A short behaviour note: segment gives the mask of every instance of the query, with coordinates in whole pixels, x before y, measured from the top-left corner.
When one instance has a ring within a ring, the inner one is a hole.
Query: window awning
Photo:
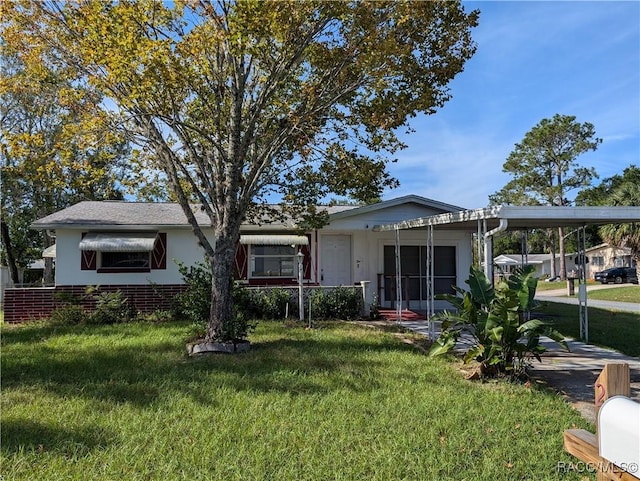
[[[89,233],[79,242],[79,250],[84,251],[117,252],[149,252],[153,251],[155,242],[158,235],[155,231],[148,233]]]
[[[268,235],[241,235],[240,240],[240,244],[263,245],[308,245],[309,241],[306,236],[286,235]]]

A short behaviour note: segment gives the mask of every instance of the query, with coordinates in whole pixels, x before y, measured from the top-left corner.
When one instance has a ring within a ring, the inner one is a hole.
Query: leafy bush
[[[311,296],[311,316],[316,319],[330,320],[331,319],[350,320],[359,318],[361,314],[363,306],[363,300],[360,290],[351,288],[337,288],[327,291],[317,290]]]
[[[103,292],[95,296],[96,304],[94,309],[89,313],[88,322],[92,324],[112,324],[132,321],[135,317],[135,311],[122,291],[114,292]]]
[[[54,294],[54,299],[60,305],[51,313],[50,322],[57,325],[98,324],[110,324],[128,322],[136,319],[135,311],[122,291],[98,293],[98,286],[89,286],[81,297],[68,292],[61,291]],[[87,310],[81,305],[86,302],[95,302],[94,310]]]
[[[152,312],[146,313],[138,313],[137,319],[144,322],[157,323],[162,323],[172,321],[174,318],[172,312],[160,309],[157,309]]]
[[[276,288],[260,290],[251,290],[238,286],[234,291],[234,303],[237,296],[249,299],[246,304],[238,302],[235,303],[239,311],[243,311],[244,315],[258,319],[284,319],[287,311],[287,304],[292,305],[297,304],[291,301],[291,296],[286,289]]]
[[[206,327],[210,315],[211,297],[212,275],[210,267],[202,263],[197,263],[196,265],[188,267],[179,262],[178,268],[183,280],[187,287],[182,293],[178,294],[175,298],[174,308],[176,317],[184,317],[195,323],[202,324]]]
[[[535,270],[531,265],[519,269],[506,280],[501,281],[495,289],[487,279],[483,272],[472,267],[469,278],[466,282],[470,288],[469,292],[454,286],[459,296],[449,295],[437,295],[437,299],[447,300],[456,308],[457,312],[445,311],[436,315],[433,320],[442,320],[442,332],[429,351],[431,356],[443,354],[452,350],[462,334],[466,333],[471,339],[471,344],[464,357],[465,363],[476,359],[480,364],[480,375],[485,376],[494,376],[505,374],[516,377],[526,374],[526,368],[533,357],[539,360],[545,349],[540,343],[540,336],[545,335],[568,349],[562,335],[552,328],[551,324],[535,319],[529,319],[529,312],[538,306],[534,298],[538,280],[533,275]]]
[[[52,312],[49,318],[50,324],[59,326],[74,325],[78,325],[86,323],[88,318],[88,314],[80,305],[74,304],[67,304],[56,308]]]

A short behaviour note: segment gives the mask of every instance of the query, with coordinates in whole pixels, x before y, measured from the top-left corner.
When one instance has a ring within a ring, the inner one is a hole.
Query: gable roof
[[[190,228],[189,224],[180,205],[176,203],[163,203],[116,201],[83,201],[35,221],[31,227],[37,230],[66,228],[71,229],[148,230],[171,227],[176,228]],[[379,211],[400,205],[415,204],[443,213],[456,212],[462,208],[415,195],[408,195],[378,203],[362,206],[345,205],[329,206],[319,206],[329,214],[330,221]],[[294,222],[266,222],[262,224],[253,224],[243,223],[243,229],[290,229],[295,227]],[[194,205],[192,209],[200,226],[210,226],[210,221],[207,215]]]
[[[407,195],[377,203],[361,206],[356,206],[350,209],[330,214],[330,220],[342,219],[369,213],[405,204],[414,203],[443,213],[454,212],[465,210],[461,207],[452,205],[430,199],[416,195]]]
[[[108,228],[113,230],[139,228],[180,227],[189,225],[186,217],[179,204],[175,203],[161,203],[114,201],[83,201],[35,221],[31,227],[35,229],[45,229],[68,228],[78,229],[87,228]],[[204,213],[198,210],[193,210],[200,225],[210,225],[209,219]]]

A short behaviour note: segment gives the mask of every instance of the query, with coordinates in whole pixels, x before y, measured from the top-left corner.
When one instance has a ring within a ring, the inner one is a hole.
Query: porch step
[[[419,321],[421,320],[426,321],[425,313],[418,312],[410,310],[405,309],[401,311],[401,321]],[[395,309],[387,309],[381,308],[379,311],[383,319],[387,321],[397,321],[397,314]]]

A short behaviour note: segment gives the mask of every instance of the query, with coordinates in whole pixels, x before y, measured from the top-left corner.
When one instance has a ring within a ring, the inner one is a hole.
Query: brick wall
[[[3,293],[4,322],[19,322],[27,320],[44,318],[49,316],[54,307],[54,287],[47,287],[43,288],[6,288]]]
[[[81,305],[90,310],[96,302],[94,300],[85,296],[86,286],[58,286],[50,288],[6,288],[3,293],[4,315],[4,321],[10,323],[47,318],[59,303],[56,299],[56,293],[66,292],[80,298],[84,297]],[[171,285],[113,285],[99,286],[96,293],[122,291],[137,311],[144,313],[152,312],[157,309],[169,309],[175,296],[184,290],[185,286],[178,284]]]

